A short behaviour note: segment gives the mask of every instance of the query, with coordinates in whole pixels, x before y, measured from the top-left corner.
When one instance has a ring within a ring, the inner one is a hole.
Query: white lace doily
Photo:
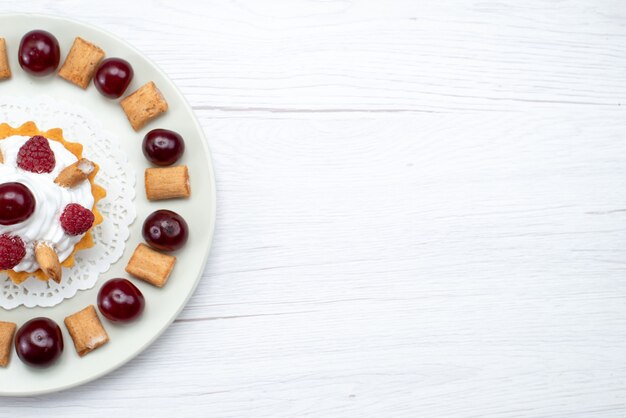
[[[28,121],[34,121],[39,129],[43,131],[54,128],[61,128],[65,139],[71,142],[80,142],[84,147],[83,155],[97,163],[101,168],[94,182],[106,189],[107,196],[96,205],[104,217],[103,222],[92,230],[95,247],[77,252],[75,266],[70,269],[63,269],[63,279],[60,284],[50,281],[45,282],[32,277],[18,285],[14,284],[5,273],[0,273],[0,308],[11,309],[23,305],[27,307],[51,307],[75,295],[77,291],[92,288],[95,284],[100,274],[107,271],[113,263],[121,258],[129,235],[129,225],[134,221],[136,214],[133,202],[135,195],[135,173],[126,156],[118,145],[119,141],[102,127],[101,123],[86,109],[78,105],[61,102],[57,99],[42,95],[37,97],[0,97],[0,123],[5,122],[15,128]]]

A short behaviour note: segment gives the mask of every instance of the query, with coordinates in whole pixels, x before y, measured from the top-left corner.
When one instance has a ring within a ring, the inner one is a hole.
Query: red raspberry
[[[60,218],[61,225],[67,234],[74,236],[84,234],[92,227],[94,220],[94,216],[91,211],[78,204],[71,203],[66,206]]]
[[[15,236],[11,236],[4,234],[6,235],[0,235],[0,270],[6,270],[11,269],[21,262],[26,254],[25,245],[21,238]]]
[[[50,147],[48,140],[42,136],[32,136],[20,149],[17,158],[17,166],[24,170],[35,173],[51,173],[55,166],[55,157],[53,152]]]

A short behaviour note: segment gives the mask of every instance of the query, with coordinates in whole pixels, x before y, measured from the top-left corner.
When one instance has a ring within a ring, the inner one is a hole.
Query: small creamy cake
[[[45,133],[34,135],[22,129],[27,126],[33,129],[34,125],[24,125],[16,131],[1,135],[8,125],[2,124],[0,128],[0,199],[0,270],[7,270],[14,282],[20,282],[31,276],[44,280],[51,279],[60,283],[62,273],[61,266],[70,267],[73,263],[73,256],[76,250],[93,246],[93,241],[89,232],[93,225],[101,222],[101,216],[95,209],[95,203],[104,196],[104,190],[92,183],[98,166],[82,157],[82,146],[64,141],[60,136],[60,130],[51,131],[55,139],[47,137]]]

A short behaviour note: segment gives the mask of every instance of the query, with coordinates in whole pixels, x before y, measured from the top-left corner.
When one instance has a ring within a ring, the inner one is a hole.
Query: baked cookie
[[[63,64],[58,73],[59,76],[72,83],[84,89],[87,88],[95,73],[98,65],[105,55],[105,52],[97,46],[77,36]]]
[[[168,110],[168,105],[162,94],[156,86],[154,82],[151,81],[146,84],[122,100],[120,103],[131,125],[135,131],[139,130],[149,122],[161,114]]]

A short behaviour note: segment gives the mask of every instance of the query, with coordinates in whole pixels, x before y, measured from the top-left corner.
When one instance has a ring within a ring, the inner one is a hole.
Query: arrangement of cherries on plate
[[[58,324],[50,318],[38,317],[23,324],[15,334],[15,349],[20,359],[29,366],[40,368],[49,367],[59,359],[64,349],[63,335]],[[145,299],[140,289],[126,278],[115,278],[104,282],[97,295],[97,306],[102,315],[109,320],[116,323],[125,323],[137,320],[145,309]],[[45,30],[32,30],[24,35],[19,45],[18,60],[22,69],[33,76],[43,77],[55,72],[59,65],[61,54],[59,43],[55,36]],[[157,250],[168,252],[180,250],[188,241],[189,228],[185,220],[178,214],[170,210],[161,209],[154,212],[145,219],[142,229],[142,235],[147,244]],[[13,225],[25,221],[34,213],[36,206],[36,199],[29,188],[21,183],[9,182],[0,184],[0,225]],[[177,162],[182,156],[185,150],[184,138],[176,132],[165,129],[153,129],[145,135],[142,145],[142,151],[147,160],[158,166],[170,166]],[[130,63],[120,58],[107,58],[100,63],[94,75],[93,82],[100,94],[111,99],[120,98],[128,88],[135,74]]]
[[[43,77],[55,72],[59,65],[61,54],[58,40],[53,34],[43,30],[32,30],[24,35],[21,40],[18,51],[18,60],[22,69],[33,76]],[[102,61],[99,65],[94,78],[94,84],[99,92],[105,97],[116,99],[123,95],[132,80],[134,73],[132,66],[126,60],[119,58],[109,58]]]

